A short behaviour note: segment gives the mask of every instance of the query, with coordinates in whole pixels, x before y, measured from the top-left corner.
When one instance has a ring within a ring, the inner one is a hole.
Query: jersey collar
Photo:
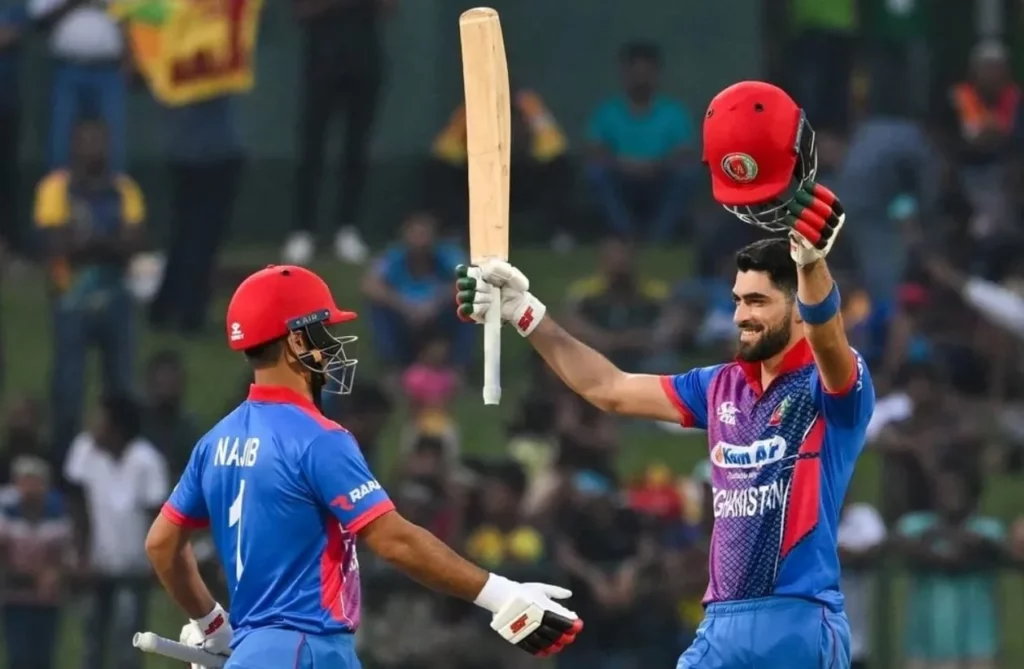
[[[813,363],[813,354],[806,338],[801,338],[782,358],[778,372],[778,377]],[[761,376],[762,362],[749,362],[737,359],[736,361],[744,373],[748,384],[758,395],[762,395]]]
[[[309,398],[290,388],[279,386],[256,384],[251,384],[248,396],[248,401],[284,404],[290,404],[319,413],[320,411]]]

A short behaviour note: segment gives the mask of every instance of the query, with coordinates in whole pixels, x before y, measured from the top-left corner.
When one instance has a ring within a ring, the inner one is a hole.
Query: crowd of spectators
[[[1004,42],[982,34],[961,76],[943,82],[928,59],[926,2],[874,2],[873,19],[858,28],[850,0],[793,1],[785,44],[787,84],[819,132],[820,178],[841,196],[850,220],[832,263],[842,280],[846,328],[872,368],[879,397],[867,447],[881,455],[882,494],[844,505],[838,537],[856,667],[887,666],[872,654],[886,636],[914,669],[1001,667],[1000,570],[1024,562],[1024,518],[983,514],[981,505],[993,476],[1024,469],[1024,270],[1021,226],[1024,108]],[[533,359],[528,393],[509,422],[501,457],[478,459],[466,456],[453,406],[474,363],[474,331],[454,318],[450,269],[465,258],[459,234],[466,228],[466,118],[459,106],[425,152],[422,200],[390,247],[377,255],[366,245],[363,198],[383,73],[382,21],[398,8],[393,0],[296,1],[305,42],[294,214],[280,254],[288,262],[308,264],[318,249],[314,229],[326,131],[337,116],[346,122],[331,248],[340,261],[360,266],[378,376],[358,380],[354,393],[329,410],[354,433],[372,466],[382,467],[385,449],[399,452],[392,471],[379,472],[401,512],[488,568],[518,579],[561,579],[574,590],[573,608],[587,620],[586,632],[556,660],[564,668],[629,669],[673,665],[701,620],[714,501],[708,460],[686,473],[655,462],[634,478],[621,477],[618,450],[641,425],[619,423],[582,402]],[[126,172],[125,95],[134,67],[116,21],[92,3],[33,0],[0,4],[0,243],[5,254],[42,258],[51,287],[55,372],[48,402],[16,396],[8,402],[0,466],[0,567],[7,660],[10,669],[52,668],[64,605],[85,594],[83,667],[139,666],[143,657],[119,640],[144,627],[152,581],[142,550],[144,533],[203,429],[187,409],[185,366],[176,350],[159,350],[146,362],[144,396],[132,397],[139,309],[126,281],[129,263],[144,246],[146,195]],[[662,374],[732,355],[732,252],[752,230],[720,235],[722,211],[700,209],[699,117],[659,89],[662,56],[656,45],[637,41],[620,50],[622,93],[595,103],[582,148],[571,147],[544,95],[513,76],[513,211],[532,221],[522,240],[568,251],[579,241],[601,238],[594,272],[568,285],[562,308],[566,328],[626,369]],[[194,338],[207,329],[211,279],[227,232],[244,158],[234,108],[245,100],[229,96],[165,110],[172,228],[160,284],[144,318],[148,327]],[[381,669],[516,667],[533,661],[480,631],[477,609],[427,592],[367,556],[360,562],[367,609],[360,641],[366,666]],[[17,191],[18,55],[23,42],[43,35],[55,62],[48,171],[31,195]],[[695,251],[695,272],[673,284],[645,274],[638,257],[645,244],[672,244],[685,236]],[[86,420],[86,360],[94,349],[101,355],[102,396]],[[223,586],[208,539],[196,547],[210,582]],[[886,633],[876,621],[900,596],[900,627]],[[22,234],[11,222],[18,207],[30,207],[35,235]],[[383,427],[401,413],[405,421],[396,443],[383,443]],[[888,588],[894,563],[907,567],[907,586],[895,594]]]

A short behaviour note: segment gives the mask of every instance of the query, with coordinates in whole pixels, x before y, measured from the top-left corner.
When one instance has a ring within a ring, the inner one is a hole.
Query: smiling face
[[[766,271],[737,271],[732,297],[735,305],[734,320],[739,330],[737,345],[737,356],[745,362],[762,362],[784,351],[790,342],[794,329],[798,322],[794,297],[775,286]]]

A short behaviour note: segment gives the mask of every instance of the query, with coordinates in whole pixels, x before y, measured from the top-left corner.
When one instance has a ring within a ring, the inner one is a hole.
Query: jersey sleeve
[[[861,355],[851,348],[855,359],[854,372],[845,388],[833,392],[826,390],[816,366],[810,376],[811,394],[815,404],[827,422],[846,428],[866,427],[873,413],[875,404],[875,392],[869,370]]]
[[[341,431],[330,431],[315,439],[307,448],[301,459],[301,467],[317,501],[330,511],[347,531],[357,533],[374,520],[394,509],[394,505],[382,487],[372,474],[352,434]]]
[[[721,369],[722,365],[697,368],[684,373],[672,376],[663,376],[661,380],[663,389],[669,399],[680,413],[680,424],[686,427],[692,427],[702,429],[707,429],[708,420],[707,411],[707,395],[710,384],[716,373]]]
[[[162,507],[161,514],[173,523],[182,527],[193,529],[209,527],[209,512],[201,487],[202,467],[204,449],[201,445],[195,448],[184,471],[166,503]]]

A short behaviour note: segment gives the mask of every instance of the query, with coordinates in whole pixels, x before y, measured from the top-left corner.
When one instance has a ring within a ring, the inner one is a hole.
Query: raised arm
[[[798,298],[804,318],[805,335],[812,350],[824,388],[831,393],[845,392],[855,379],[856,371],[855,357],[847,339],[841,314],[838,309],[838,290],[824,259],[820,259],[810,264],[800,267],[798,271]],[[836,303],[835,312],[827,318],[822,318],[831,311],[833,299]],[[812,314],[811,319],[806,318],[806,314]]]
[[[504,261],[490,261],[479,267],[458,267],[457,301],[460,318],[475,322],[481,322],[500,290],[502,318],[524,336],[562,381],[580,396],[603,411],[626,416],[682,423],[687,426],[701,423],[693,414],[704,414],[706,401],[697,383],[690,383],[689,374],[673,377],[628,373],[615,366],[606,357],[572,336],[547,314],[545,305],[529,292],[529,281],[521,271]]]

